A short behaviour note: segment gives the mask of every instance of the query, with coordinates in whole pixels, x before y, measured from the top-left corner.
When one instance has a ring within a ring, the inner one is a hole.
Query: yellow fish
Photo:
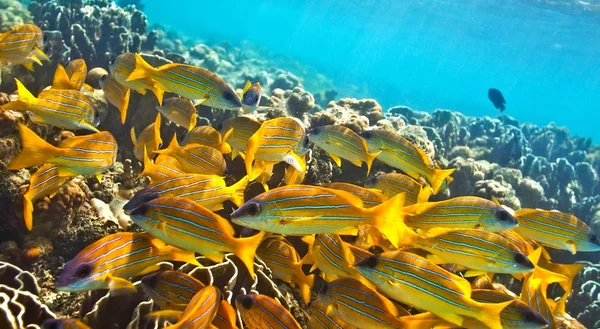
[[[526,280],[523,284],[522,290],[520,298],[528,305],[532,307],[537,312],[547,321],[547,329],[557,329],[556,319],[551,309],[547,299],[546,290],[547,285],[543,284],[542,279],[538,277],[530,280]]]
[[[39,168],[35,173],[31,175],[29,188],[23,196],[24,211],[24,218],[27,229],[32,230],[33,212],[33,202],[47,195],[51,198],[59,191],[60,187],[69,181],[72,177],[60,177],[58,173],[59,169],[57,165],[49,163]]]
[[[428,186],[424,186],[409,176],[398,173],[385,173],[374,177],[365,184],[365,186],[380,190],[388,199],[400,193],[405,193],[406,197],[406,201],[405,205],[408,206],[414,204],[427,202],[431,194],[431,190]]]
[[[372,287],[371,283],[360,275],[354,266],[357,261],[351,249],[351,245],[341,239],[337,234],[318,234],[314,236],[305,236],[302,240],[309,245],[309,251],[304,260],[305,265],[312,261],[313,265],[310,271],[312,272],[318,268],[324,280],[329,282],[341,278],[349,277],[357,279],[367,286]],[[365,251],[368,255],[364,259],[372,255]]]
[[[573,215],[554,210],[529,209],[523,208],[515,212],[515,216],[519,222],[519,226],[514,230],[518,233],[523,236],[537,241],[543,245],[558,249],[570,251],[573,254],[579,251],[588,252],[600,251],[600,243],[597,237],[588,225]]]
[[[135,68],[125,81],[132,81],[146,78],[150,78],[155,80],[154,86],[159,88],[164,91],[172,92],[181,96],[187,99],[194,100],[196,105],[200,104],[213,108],[229,110],[239,110],[242,106],[240,98],[224,80],[214,73],[200,67],[176,63],[163,65],[157,68],[153,67],[144,60],[141,55],[135,53]]]
[[[374,225],[388,237],[393,244],[397,246],[406,228],[398,216],[398,209],[404,201],[404,195],[399,195],[378,206],[370,208],[364,208],[361,199],[347,192],[315,186],[303,185],[289,185],[273,189],[259,195],[248,201],[241,207],[232,213],[231,217],[233,222],[240,225],[259,230],[286,235],[303,235],[325,233],[349,234],[356,235],[358,226],[364,224]]]
[[[239,207],[244,203],[244,193],[249,181],[247,177],[242,178],[236,183],[230,186],[226,186],[225,178],[215,175],[189,174],[182,174],[151,185],[144,189],[144,193],[150,193],[158,195],[162,197],[172,196],[183,197],[199,204],[213,211],[218,211],[223,209],[223,202],[230,201]],[[133,200],[137,197],[134,196]]]
[[[21,142],[21,152],[8,164],[7,169],[14,170],[50,163],[58,165],[58,175],[62,177],[67,177],[79,175],[100,177],[102,173],[114,164],[116,158],[118,146],[114,138],[110,133],[105,131],[89,135],[70,138],[64,141],[60,144],[60,148],[53,146],[39,137],[25,125],[19,123],[19,130]]]
[[[425,238],[418,236],[413,239],[413,246],[431,253],[427,259],[437,264],[453,264],[463,266],[471,270],[465,272],[466,277],[476,276],[487,272],[496,273],[525,273],[534,271],[534,264],[515,246],[509,241],[494,233],[481,230],[453,230]]]
[[[208,146],[216,149],[223,154],[231,153],[232,150],[230,145],[226,142],[231,134],[232,130],[228,131],[223,135],[211,126],[200,126],[193,129],[184,135],[181,145],[198,144]]]
[[[472,290],[471,298],[476,301],[483,303],[501,303],[509,301],[513,302],[505,308],[500,315],[501,322],[504,329],[542,329],[547,328],[548,322],[540,314],[518,298],[512,297],[500,291],[488,290],[479,290]],[[488,328],[485,324],[471,318],[467,323],[466,327],[471,328],[484,329]]]
[[[325,305],[327,305],[326,314],[331,317],[339,319],[345,323],[349,323],[360,329],[385,328],[400,328],[423,329],[438,328],[444,321],[440,319],[420,319],[409,316],[403,316],[394,304],[388,299],[374,290],[366,286],[358,280],[351,278],[341,278],[334,281],[324,284],[319,293],[318,298]]]
[[[1,109],[22,111],[26,110],[31,111],[34,115],[34,121],[52,125],[61,128],[73,130],[82,129],[98,132],[97,126],[100,121],[99,114],[94,108],[89,98],[84,94],[79,91],[71,90],[59,90],[51,89],[43,91],[38,98],[34,97],[19,80],[15,79],[18,90],[18,97],[16,101],[10,102],[2,106]]]
[[[155,151],[155,153],[167,155],[171,156],[179,162],[183,171],[187,173],[195,173],[200,174],[225,176],[227,172],[226,164],[222,154],[215,148],[203,145],[195,144],[191,144],[181,147],[178,143],[176,133],[172,139],[167,149]]]
[[[455,229],[484,229],[488,231],[497,231],[514,228],[518,225],[517,220],[505,209],[496,202],[473,196],[463,196],[437,202],[426,202],[404,207],[401,214],[407,226],[416,228],[425,231],[439,227]]]
[[[177,271],[157,271],[144,276],[141,281],[141,285],[146,293],[161,309],[168,310],[174,310],[183,311],[197,292],[202,289],[205,285],[201,282],[193,277],[185,273]]]
[[[115,106],[119,110],[122,124],[124,124],[126,120],[128,107],[130,98],[130,89],[120,84],[113,75],[109,74],[103,76],[99,79],[99,83],[108,102]]]
[[[367,175],[369,174],[373,161],[382,151],[369,152],[369,147],[363,138],[347,127],[339,125],[328,125],[315,128],[308,132],[308,139],[320,148],[326,151],[338,166],[341,167],[341,158],[347,160],[356,166],[361,167],[364,161],[367,166]]]
[[[344,322],[336,317],[331,317],[327,315],[327,306],[318,298],[311,302],[309,308],[305,311],[308,318],[307,327],[309,329],[353,329],[356,328]]]
[[[471,284],[472,289],[477,289],[494,290],[495,288],[492,279],[486,274],[482,274],[474,279]]]
[[[166,329],[179,329],[188,328],[203,329],[210,328],[211,324],[217,313],[221,299],[221,293],[219,289],[214,286],[205,286],[196,293],[180,316],[178,321],[174,324],[163,328]],[[174,313],[167,311],[159,311],[157,312],[150,313],[150,316],[159,315],[163,313],[169,314],[169,315]]]
[[[134,90],[140,94],[145,95],[147,90],[151,90],[155,95],[160,105],[163,101],[164,91],[156,86],[156,81],[151,78],[142,78],[131,81],[126,80],[136,67],[136,54],[130,52],[121,54],[117,57],[111,60],[109,64],[110,73],[121,86]]]
[[[180,126],[185,128],[189,131],[193,129],[196,126],[197,118],[196,108],[194,106],[191,101],[181,98],[177,97],[173,97],[167,99],[163,101],[162,106],[157,104],[156,109],[162,114],[169,120]]]
[[[163,182],[168,179],[177,177],[186,173],[180,169],[180,165],[178,161],[172,157],[166,156],[169,159],[159,162],[158,161],[158,157],[156,162],[152,162],[144,149],[144,169],[140,172],[139,177],[145,176],[150,178],[150,179],[153,184],[157,184]]]
[[[284,238],[280,236],[272,236],[263,241],[257,250],[256,254],[271,270],[274,278],[289,283],[294,287],[299,286],[304,302],[308,304],[311,296],[311,290],[314,280],[314,275],[307,276],[302,269],[302,260],[292,245]]]
[[[306,163],[299,157],[308,151],[304,148],[305,130],[301,123],[298,119],[289,117],[280,117],[263,122],[261,126],[249,140],[245,154],[246,173],[254,180],[252,165],[255,159],[275,164],[284,161],[298,170],[302,172],[306,172]]]
[[[360,249],[369,250],[375,249],[383,251],[393,251],[398,249],[384,236],[381,233],[378,229],[371,225],[361,225],[358,229],[358,233],[352,244]]]
[[[502,329],[500,315],[502,310],[512,302],[493,304],[481,303],[471,299],[471,287],[468,281],[443,269],[422,257],[403,251],[394,251],[372,256],[356,264],[356,268],[361,274],[375,285],[380,292],[389,297],[418,309],[431,312],[443,319],[456,325],[463,326],[467,318],[474,318],[485,323],[491,329]]]
[[[265,328],[276,329],[302,329],[302,328],[288,310],[283,307],[279,302],[270,297],[263,294],[250,293],[246,295],[238,295],[235,300],[236,307],[241,316],[245,326],[249,329],[261,329]]]
[[[161,116],[159,112],[156,117],[155,122],[149,125],[142,131],[140,135],[136,139],[135,130],[133,126],[130,131],[130,135],[133,145],[133,152],[136,158],[141,161],[144,161],[144,151],[148,154],[152,154],[156,151],[159,150],[163,142],[161,138],[160,132],[161,124]]]
[[[89,245],[70,261],[66,265],[55,285],[58,291],[85,291],[101,289],[109,289],[113,292],[120,289],[136,290],[135,286],[125,279],[133,276],[145,274],[158,269],[157,263],[167,261],[181,261],[200,266],[196,260],[193,252],[184,251],[174,247],[165,245],[165,243],[147,234],[122,232],[109,235]]]
[[[82,322],[76,319],[64,318],[58,319],[49,319],[43,322],[40,329],[92,329]]]
[[[366,188],[359,186],[347,183],[341,182],[331,182],[333,183],[322,184],[323,187],[341,190],[348,192],[356,196],[362,200],[365,208],[368,208],[376,206],[384,202],[388,199],[379,189]]]
[[[84,89],[93,92],[93,88],[85,84],[85,82],[87,75],[87,65],[83,59],[77,59],[68,63],[66,68],[60,64],[57,66],[53,80],[52,87],[54,89],[63,89],[76,90],[78,91]]]
[[[244,116],[239,116],[226,120],[216,128],[223,134],[225,134],[229,131],[232,130],[231,134],[227,140],[232,149],[232,159],[235,159],[239,155],[243,158],[245,158],[245,151],[246,151],[249,139],[257,132],[261,125],[261,123],[250,117]]]
[[[262,89],[259,82],[254,83],[256,84],[252,84],[248,80],[242,92],[242,96],[241,100],[242,106],[244,113],[248,113],[252,112],[258,108],[260,103],[261,97],[261,93]]]
[[[41,29],[35,25],[31,24],[25,24],[16,27],[9,31],[0,34],[0,61],[15,64],[21,64],[26,67],[29,71],[33,71],[33,62],[42,65],[41,60],[50,61],[45,53],[39,49],[43,47],[43,33]]]
[[[436,195],[443,185],[449,183],[446,178],[453,173],[455,169],[448,169],[444,170],[435,168],[426,154],[419,148],[397,133],[380,130],[361,131],[359,135],[366,140],[371,152],[377,152],[381,151],[377,158],[384,163],[392,167],[400,170],[415,179],[423,176],[431,186]]]
[[[256,250],[265,236],[264,232],[245,238],[235,238],[233,228],[227,220],[191,200],[179,197],[159,197],[155,194],[142,191],[140,196],[134,200],[129,201],[124,207],[125,213],[129,215],[135,223],[151,234],[164,241],[178,247],[197,252],[217,263],[222,262],[225,253],[233,252],[245,264],[251,276],[254,277],[254,258]]]

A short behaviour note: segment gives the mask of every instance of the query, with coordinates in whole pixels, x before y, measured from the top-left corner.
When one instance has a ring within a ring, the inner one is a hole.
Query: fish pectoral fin
[[[97,174],[96,177],[99,183],[101,184],[102,182],[102,174]]]
[[[285,162],[293,167],[297,170],[303,173],[305,172],[306,168],[305,162],[297,155],[293,152],[291,152],[282,158]]]
[[[296,219],[296,218],[292,220],[284,219],[279,220],[278,224],[283,225],[288,225],[293,223],[301,225],[303,223],[315,220],[318,217],[303,217],[305,218]]]
[[[147,314],[146,317],[162,320],[170,320],[177,321],[183,313],[182,311],[170,310],[162,310],[158,311],[155,311]]]
[[[442,259],[438,256],[434,254],[428,254],[426,257],[426,259],[436,264],[443,264],[448,263]]]
[[[78,175],[78,173],[74,172],[71,168],[67,167],[63,167],[61,165],[58,169],[58,175],[61,177],[73,177]]]
[[[329,317],[330,316],[337,311],[337,304],[333,303],[332,303],[328,305],[326,309],[326,313]]]
[[[350,161],[351,163],[358,167],[362,167],[362,161],[358,160],[356,161]]]
[[[479,276],[486,273],[486,272],[481,271],[477,270],[468,270],[463,274],[465,278],[466,277],[474,277]]]
[[[114,296],[128,293],[137,291],[136,287],[129,281],[125,279],[109,275],[108,277],[110,294]]]
[[[341,158],[336,155],[332,154],[333,153],[328,153],[329,155],[338,167],[341,167]]]
[[[195,107],[199,105],[200,105],[206,101],[211,97],[207,95],[203,98],[199,99],[193,101],[193,106]]]
[[[153,265],[146,268],[140,272],[135,275],[144,275],[161,269],[160,265]]]
[[[567,244],[568,249],[573,255],[576,254],[577,250],[575,243],[573,240],[569,240],[566,242]]]

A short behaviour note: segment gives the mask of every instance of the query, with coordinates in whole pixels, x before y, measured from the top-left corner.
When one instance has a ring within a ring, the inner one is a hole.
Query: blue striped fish
[[[261,99],[261,95],[262,89],[259,82],[253,84],[249,81],[247,81],[243,89],[241,94],[242,96],[241,100],[242,106],[244,113],[250,113],[259,108],[260,101]]]
[[[376,206],[384,202],[388,199],[381,191],[377,189],[367,188],[348,183],[340,182],[331,182],[333,183],[322,184],[323,187],[341,190],[348,192],[356,196],[362,200],[365,208],[368,208]]]
[[[151,161],[144,149],[144,169],[140,172],[139,176],[141,177],[145,176],[150,178],[152,184],[155,184],[163,182],[168,179],[177,177],[186,174],[180,168],[179,162],[175,159],[169,156],[164,156],[163,159],[167,159],[159,162],[157,157],[156,162]]]
[[[163,142],[161,138],[160,130],[161,126],[161,116],[159,112],[156,117],[155,122],[147,126],[140,134],[136,139],[135,132],[135,127],[132,127],[130,131],[130,135],[133,145],[133,152],[136,158],[141,161],[144,161],[144,151],[148,155],[152,155],[155,151],[159,150]]]
[[[431,253],[427,259],[437,264],[453,264],[463,266],[469,269],[464,275],[468,277],[477,276],[484,273],[526,273],[534,271],[534,264],[515,246],[509,241],[494,233],[481,230],[457,230],[447,231],[443,230],[440,234],[425,238],[418,236],[414,238],[413,246]]]
[[[385,173],[376,176],[366,182],[364,186],[371,188],[378,189],[384,194],[386,198],[391,198],[400,193],[405,193],[405,199],[406,197],[405,205],[407,206],[419,203],[427,202],[431,193],[430,187],[423,184],[406,175],[399,173]]]
[[[25,24],[16,27],[9,31],[0,34],[0,61],[15,64],[21,64],[26,67],[29,71],[33,71],[33,62],[42,65],[41,60],[49,61],[47,55],[39,48],[43,48],[43,33],[41,29],[35,25],[31,24]]]
[[[202,282],[187,274],[179,271],[157,271],[144,276],[141,281],[141,285],[146,293],[161,309],[176,310],[183,311],[197,292],[205,286]]]
[[[554,210],[530,209],[523,208],[515,212],[515,216],[519,222],[519,226],[514,231],[525,237],[537,241],[543,245],[558,249],[570,251],[573,254],[579,251],[588,252],[600,251],[600,242],[597,236],[589,226],[575,216],[570,214]]]
[[[25,125],[19,124],[19,130],[21,142],[21,152],[6,166],[10,170],[15,170],[50,163],[58,165],[58,174],[62,177],[68,177],[80,175],[89,176],[96,176],[100,181],[102,173],[114,164],[116,158],[118,146],[114,138],[110,133],[105,131],[89,135],[73,137],[65,140],[60,144],[60,148],[53,146],[39,137]]]
[[[177,136],[176,133],[167,149],[155,151],[155,153],[167,155],[171,156],[177,160],[180,164],[180,168],[186,173],[190,173],[225,176],[227,172],[226,164],[222,154],[215,148],[203,145],[195,144],[190,144],[183,147],[180,146],[177,140]]]
[[[325,233],[347,234],[356,235],[358,225],[369,224],[376,226],[394,245],[398,245],[407,230],[403,222],[398,220],[398,209],[404,201],[403,195],[399,195],[378,206],[370,208],[364,208],[361,200],[348,192],[316,186],[302,185],[290,185],[279,187],[259,195],[248,201],[241,207],[232,213],[231,218],[234,223],[258,230],[287,235],[303,235]]]
[[[496,202],[473,196],[463,196],[437,202],[426,202],[413,205],[402,208],[402,215],[407,226],[416,228],[423,231],[427,231],[433,228],[470,229],[484,229],[488,231],[497,231],[514,228],[518,225],[517,220],[505,209]]]
[[[521,300],[517,298],[508,295],[500,291],[476,289],[472,291],[471,298],[482,303],[501,303],[509,301],[513,302],[503,310],[500,316],[502,325],[504,329],[540,329],[547,328],[548,322],[536,311]],[[485,324],[475,320],[467,320],[467,325],[465,326],[469,328],[484,329],[488,327]]]
[[[261,329],[265,328],[276,329],[300,329],[302,328],[288,310],[283,307],[280,303],[267,295],[251,293],[246,295],[238,295],[235,300],[236,307],[241,316],[246,327],[250,329]]]
[[[194,106],[191,101],[182,98],[176,97],[165,99],[162,105],[157,105],[156,109],[169,120],[180,126],[185,128],[189,131],[193,129],[196,126],[197,118],[196,108]]]
[[[546,290],[547,285],[543,284],[542,278],[537,277],[530,280],[526,280],[523,285],[520,298],[528,305],[532,307],[537,312],[547,321],[548,329],[558,329],[555,316],[551,309],[547,299]]]
[[[87,76],[87,65],[83,59],[77,59],[69,62],[66,68],[59,63],[57,67],[54,76],[52,86],[53,89],[57,89],[82,90],[85,85],[85,90],[92,91],[93,93],[93,88],[84,84]]]
[[[33,202],[45,196],[49,196],[51,198],[57,193],[61,186],[68,182],[72,177],[63,177],[59,176],[59,167],[54,164],[48,163],[39,168],[35,173],[31,175],[29,188],[23,196],[23,202],[24,206],[23,213],[26,227],[30,230],[32,229],[33,213]]]
[[[231,153],[232,150],[230,145],[227,142],[227,140],[231,134],[233,130],[230,130],[221,135],[221,133],[211,126],[206,125],[197,127],[185,134],[181,145],[198,144],[212,147],[218,150],[223,154]]]
[[[182,329],[187,328],[202,329],[206,329],[210,327],[217,313],[221,299],[221,293],[219,289],[214,286],[205,286],[196,293],[180,316],[178,321],[174,324],[163,328],[166,329]],[[159,311],[148,314],[151,316],[159,316],[163,313],[172,314],[172,312],[166,311]]]
[[[308,318],[307,327],[309,329],[352,329],[356,328],[352,326],[335,317],[331,317],[327,315],[327,306],[318,298],[311,302],[310,307],[306,310],[306,314]]]
[[[126,120],[130,97],[130,88],[124,86],[120,84],[112,74],[108,74],[103,76],[99,79],[99,83],[103,91],[105,97],[108,102],[117,108],[120,113],[121,122],[124,124]]]
[[[299,171],[306,172],[306,164],[300,157],[306,153],[307,149],[304,148],[305,130],[302,124],[298,119],[290,117],[280,117],[263,122],[261,126],[252,136],[248,142],[245,154],[245,161],[246,171],[252,181],[257,175],[252,173],[255,171],[262,172],[254,165],[255,160],[261,160],[265,162],[265,166],[275,164],[284,161]]]
[[[307,135],[310,141],[327,152],[337,165],[341,168],[341,158],[347,160],[356,166],[361,167],[364,161],[367,166],[367,175],[369,174],[373,161],[382,151],[369,152],[369,148],[365,140],[359,135],[347,127],[339,125],[328,125],[315,128],[309,131]]]
[[[200,266],[196,260],[193,252],[184,251],[174,247],[165,245],[165,243],[147,234],[121,232],[109,235],[89,245],[66,264],[64,269],[55,283],[57,290],[62,291],[85,291],[101,289],[109,289],[113,292],[120,289],[136,290],[132,283],[126,280],[130,277],[147,273],[156,269],[159,262],[168,261],[181,261]]]
[[[18,96],[17,100],[8,103],[2,106],[1,109],[23,111],[28,110],[34,114],[34,121],[49,124],[61,128],[74,130],[83,129],[99,132],[96,127],[100,121],[98,114],[89,98],[79,91],[71,90],[62,90],[50,89],[41,92],[38,98],[34,97],[18,79],[15,79],[17,86]]]
[[[431,186],[435,195],[445,185],[447,186],[451,180],[446,179],[454,172],[454,169],[439,169],[434,166],[429,158],[424,152],[398,133],[381,130],[360,131],[359,135],[366,140],[370,152],[381,152],[377,158],[384,163],[394,168],[398,169],[415,179],[423,176]]]
[[[136,53],[127,52],[120,55],[110,61],[109,66],[110,72],[118,84],[126,88],[134,90],[142,95],[146,94],[147,90],[151,90],[155,95],[160,105],[163,101],[164,91],[155,86],[156,82],[153,78],[142,78],[131,81],[126,80],[136,67]]]
[[[166,91],[175,93],[186,99],[194,100],[196,105],[200,104],[213,108],[229,110],[237,110],[241,109],[242,105],[240,98],[231,87],[226,84],[224,80],[214,73],[208,70],[195,66],[174,63],[163,65],[157,68],[153,67],[145,61],[141,55],[135,53],[135,68],[127,78],[127,81],[134,81],[139,79],[150,78],[155,80],[154,86]]]
[[[231,134],[227,140],[232,149],[232,159],[235,159],[239,155],[243,158],[245,158],[245,154],[249,140],[260,127],[261,123],[257,121],[254,118],[246,116],[239,116],[226,120],[216,128],[224,135],[231,130]]]
[[[226,186],[225,178],[214,175],[188,174],[181,174],[174,177],[152,184],[145,189],[137,193],[130,201],[135,202],[138,200],[138,196],[142,198],[148,194],[155,194],[162,197],[172,196],[183,197],[199,204],[213,211],[218,211],[222,209],[224,201],[230,201],[239,207],[244,203],[244,192],[249,182],[246,176],[231,186]]]
[[[361,274],[375,285],[380,292],[389,297],[418,309],[431,312],[451,323],[462,326],[467,318],[474,318],[485,323],[492,329],[502,329],[500,315],[502,311],[510,302],[494,304],[476,302],[471,297],[471,287],[468,281],[445,270],[424,258],[406,251],[392,251],[370,257],[356,264],[356,268]]]
[[[254,258],[256,250],[264,237],[264,232],[245,238],[235,238],[233,228],[227,220],[190,200],[179,197],[159,197],[155,194],[145,193],[140,200],[132,200],[124,206],[125,213],[131,216],[132,220],[142,228],[163,241],[177,247],[197,252],[217,263],[222,262],[225,253],[233,252],[245,264],[251,276],[254,277]]]

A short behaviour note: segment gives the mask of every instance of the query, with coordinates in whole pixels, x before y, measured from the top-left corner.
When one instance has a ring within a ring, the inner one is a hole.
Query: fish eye
[[[248,215],[253,216],[257,215],[259,213],[260,209],[259,205],[256,203],[250,203],[247,207],[246,211]]]
[[[216,125],[216,127],[215,127],[217,131],[222,131],[223,127],[223,124],[222,123],[218,123],[220,124]]]
[[[327,283],[325,283],[320,290],[320,293],[325,294],[327,294],[327,292],[329,288],[329,284]]]
[[[317,135],[319,134],[321,129],[319,128],[321,127],[316,127],[318,128],[314,128],[309,131],[309,134],[313,135]]]
[[[546,325],[548,324],[547,320],[544,318],[538,313],[534,311],[530,310],[527,310],[522,312],[522,316],[525,321],[529,323],[537,323],[541,324]]]
[[[105,74],[99,78],[99,81],[106,81],[108,78],[108,74]]]
[[[225,91],[223,94],[223,98],[229,101],[234,101],[235,99],[235,97],[233,93],[229,91]]]
[[[91,273],[92,272],[92,268],[90,264],[84,263],[85,264],[81,264],[77,269],[75,273],[75,276],[79,278],[84,278],[88,277]]]
[[[366,139],[368,139],[372,137],[372,131],[363,131],[359,133],[360,136]]]
[[[506,209],[502,208],[498,208],[500,209],[495,210],[494,215],[499,221],[504,222],[510,222],[514,220],[512,220],[512,216]]]
[[[520,253],[515,253],[514,255],[514,259],[516,263],[520,264],[525,265],[530,263],[528,259],[524,254]]]
[[[307,137],[304,137],[304,141],[303,143],[304,147],[308,147],[308,145],[310,141]]]
[[[109,60],[109,64],[112,65],[114,64],[117,58],[118,57],[114,56]]]
[[[62,329],[62,325],[60,324],[59,320],[55,319],[49,319],[45,321],[42,324],[41,328],[44,329]]]
[[[358,264],[361,266],[365,266],[371,268],[373,268],[377,266],[378,260],[376,256],[371,256],[363,260]]]
[[[156,272],[148,275],[145,275],[141,280],[142,284],[152,288],[156,287],[159,281],[159,277],[161,272]]]
[[[249,295],[245,295],[242,300],[242,305],[245,309],[249,309],[252,307],[254,303],[254,299],[250,296]]]
[[[591,234],[589,240],[589,241],[593,243],[597,243],[599,242],[596,234]]]
[[[43,42],[47,42],[48,39],[48,35],[45,33],[43,33]]]
[[[373,254],[380,254],[384,252],[383,248],[379,247],[381,246],[374,245],[370,247],[369,247],[368,251]]]

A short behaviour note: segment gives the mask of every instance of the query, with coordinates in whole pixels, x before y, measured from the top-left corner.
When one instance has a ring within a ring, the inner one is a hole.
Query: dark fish
[[[503,95],[502,94],[499,90],[494,88],[490,88],[488,91],[488,97],[493,104],[494,104],[495,108],[499,109],[504,112],[505,108],[506,100],[505,100]]]

